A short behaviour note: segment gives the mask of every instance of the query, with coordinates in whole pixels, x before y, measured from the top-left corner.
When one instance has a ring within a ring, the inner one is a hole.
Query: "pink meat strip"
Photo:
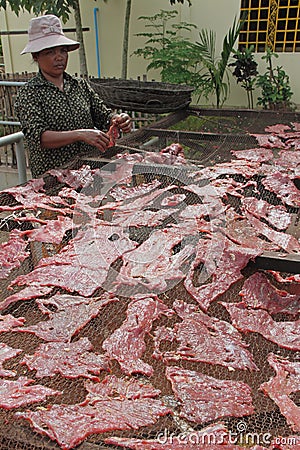
[[[156,230],[152,232],[148,239],[135,249],[122,255],[123,264],[116,279],[114,290],[116,292],[123,286],[141,286],[152,292],[160,292],[167,289],[169,279],[178,282],[184,278],[184,273],[179,266],[194,252],[194,246],[190,245],[183,246],[178,252],[174,254],[173,250],[175,246],[181,243],[183,236],[179,230],[171,228],[165,228],[161,230]]]
[[[241,199],[241,203],[247,212],[253,215],[259,219],[263,218],[272,226],[280,230],[284,230],[290,225],[291,221],[291,216],[283,205],[279,205],[275,206],[270,204],[264,200],[253,197],[245,197]]]
[[[199,304],[204,311],[207,311],[211,303],[220,295],[227,291],[231,285],[243,278],[241,271],[248,263],[252,259],[262,252],[262,250],[241,247],[230,242],[225,236],[219,235],[219,239],[212,241],[203,239],[199,241],[196,251],[196,257],[193,262],[184,282],[184,286],[190,294]],[[197,286],[193,283],[194,277],[194,273],[201,264],[205,267],[206,278],[210,278],[209,283],[205,282]]]
[[[21,232],[21,236],[27,236],[28,240],[31,241],[43,242],[56,244],[60,244],[64,236],[66,231],[75,228],[76,226],[73,219],[67,216],[64,217],[59,214],[56,220],[49,220],[46,224],[32,230],[28,230]]]
[[[162,222],[173,214],[178,211],[174,209],[159,209],[158,211],[146,210],[141,210],[135,215],[130,216],[122,221],[123,227],[156,227],[162,223]]]
[[[298,141],[297,140],[297,145],[299,148],[296,149],[291,151],[287,150],[282,150],[279,154],[279,158],[276,159],[275,163],[280,166],[285,167],[289,168],[287,169],[294,168],[300,165],[300,141],[300,137]]]
[[[231,152],[236,158],[241,159],[258,162],[271,161],[274,157],[273,152],[269,149],[258,148],[254,148],[252,149],[242,150],[238,150],[236,151],[232,150]]]
[[[242,289],[239,293],[246,305],[254,309],[264,309],[270,314],[283,313],[291,315],[297,315],[300,311],[300,295],[290,294],[286,291],[277,289],[269,280],[263,272],[256,272],[245,281]]]
[[[290,206],[295,207],[300,207],[300,191],[296,187],[292,180],[286,175],[279,172],[276,172],[267,176],[262,180],[262,184],[270,191],[275,193],[282,201],[284,203]]]
[[[238,417],[254,413],[254,409],[252,404],[251,389],[246,383],[237,381],[227,380],[221,380],[195,371],[187,370],[174,366],[166,368],[166,374],[167,378],[171,383],[173,392],[181,404],[181,408],[180,417],[196,423],[203,423],[227,416]]]
[[[173,143],[168,146],[160,150],[160,154],[161,152],[163,154],[168,153],[172,155],[180,156],[184,157],[184,150],[180,143]]]
[[[118,139],[119,135],[119,127],[115,124],[113,123],[110,127],[107,133],[110,139],[108,147],[112,147],[116,145],[116,140]]]
[[[8,410],[22,406],[40,402],[45,400],[49,396],[55,396],[60,395],[63,393],[46,387],[42,385],[31,385],[35,381],[24,376],[22,376],[16,380],[0,380],[0,407]]]
[[[127,311],[127,317],[120,328],[116,329],[113,334],[104,341],[103,347],[110,359],[116,359],[119,363],[123,372],[127,374],[140,373],[149,376],[153,375],[153,367],[141,359],[146,349],[145,336],[150,333],[153,321],[157,319],[162,315],[170,315],[174,312],[170,310],[155,296],[151,297],[138,298],[130,302]]]
[[[139,197],[142,195],[148,194],[157,188],[161,185],[161,182],[156,179],[152,181],[153,182],[140,184],[136,186],[130,187],[122,185],[113,187],[109,192],[109,195],[113,197],[116,201],[132,199],[133,198]]]
[[[15,329],[15,328],[23,326],[24,322],[25,324],[25,319],[26,318],[22,317],[17,318],[10,314],[6,314],[8,315],[0,315],[0,333],[12,331],[16,330]]]
[[[119,378],[114,375],[107,375],[101,382],[95,383],[89,381],[85,381],[84,386],[88,393],[86,399],[89,404],[94,404],[102,400],[106,400],[110,398],[125,398],[134,400],[140,398],[155,398],[162,394],[160,390],[154,388],[151,383],[134,378]]]
[[[249,134],[254,137],[255,137],[260,147],[264,147],[264,148],[268,149],[277,148],[275,149],[281,148],[285,148],[285,144],[284,143],[278,136],[270,134]]]
[[[26,355],[20,363],[27,366],[31,370],[36,370],[35,377],[39,378],[48,377],[53,377],[56,373],[68,378],[75,378],[82,377],[91,379],[95,381],[100,381],[98,375],[104,370],[109,370],[108,361],[104,356],[93,352],[93,347],[88,338],[84,337],[74,342],[69,343],[51,342],[39,345],[39,346],[33,355]]]
[[[114,225],[100,221],[93,224],[95,226],[79,231],[75,238],[58,253],[55,256],[42,259],[33,271],[25,275],[21,275],[14,280],[12,285],[29,285],[33,283],[40,286],[56,286],[65,289],[70,292],[76,291],[81,295],[90,296],[94,293],[96,289],[102,287],[107,277],[108,269],[113,262],[125,252],[136,247],[137,243],[131,241],[121,226]],[[117,241],[111,238],[112,236],[117,236]]]
[[[44,209],[57,212],[61,214],[72,213],[67,202],[64,201],[61,197],[57,196],[52,196],[46,195],[44,188],[44,183],[43,178],[39,180],[30,180],[26,185],[22,185],[10,188],[1,192],[3,193],[7,193],[13,196],[17,202],[21,204],[14,206],[0,206],[0,211],[13,210],[24,209],[35,210]]]
[[[231,317],[233,326],[243,333],[259,333],[266,339],[276,344],[280,347],[286,348],[292,350],[300,351],[300,320],[292,321],[291,322],[285,321],[278,322],[274,320],[268,312],[261,309],[258,310],[254,309],[249,309],[244,302],[236,303],[228,303],[222,302],[222,304],[228,311]]]
[[[79,297],[77,301],[66,302],[65,306],[60,307],[57,312],[52,312],[51,309],[47,310],[49,318],[48,320],[39,322],[37,324],[26,327],[19,328],[17,331],[33,334],[49,342],[68,342],[93,318],[97,317],[102,308],[106,305],[112,302],[118,302],[117,298],[106,293],[99,297],[88,299]],[[57,303],[54,298],[42,303],[44,304],[51,304],[57,307]],[[42,312],[47,312],[44,308]]]
[[[273,242],[288,253],[300,253],[300,245],[297,239],[293,236],[287,233],[282,232],[274,230],[264,223],[257,218],[245,211],[245,215],[248,220],[252,226],[256,229],[258,233],[264,236],[272,242]]]
[[[5,309],[12,304],[17,302],[20,301],[26,301],[43,296],[48,294],[52,291],[52,287],[42,286],[36,285],[33,283],[32,285],[27,287],[16,293],[8,297],[0,303],[0,310],[4,310]]]
[[[258,171],[260,167],[260,163],[252,161],[242,160],[232,160],[229,162],[216,164],[213,166],[206,167],[202,169],[195,173],[195,182],[203,180],[211,180],[216,179],[221,176],[238,175],[242,175],[244,178],[249,179],[253,177]]]
[[[86,187],[92,183],[94,179],[94,175],[98,170],[92,170],[90,166],[86,165],[82,165],[79,169],[50,169],[47,173],[57,178],[59,182],[63,183],[74,189]]]
[[[63,404],[50,406],[47,410],[31,411],[16,413],[16,417],[25,419],[29,421],[34,430],[41,434],[46,435],[59,444],[62,450],[69,450],[77,446],[89,436],[95,433],[103,433],[114,430],[128,430],[130,431],[155,424],[160,417],[173,413],[170,409],[164,406],[160,400],[143,396],[136,398],[127,395],[127,383],[131,393],[131,381],[128,383],[124,382],[120,384],[118,390],[110,389],[114,393],[114,397],[105,396],[104,398],[93,399],[91,404],[86,401],[82,404],[68,405]],[[104,390],[107,389],[107,384],[111,381],[115,387],[118,383],[113,379],[106,378],[99,384],[95,385],[95,389],[101,389],[101,384],[104,384]],[[85,385],[91,390],[90,384]]]
[[[263,383],[260,387],[276,404],[279,408],[281,412],[285,417],[292,430],[295,432],[300,432],[300,407],[296,405],[289,395],[300,390],[300,362],[291,362],[272,353],[268,354],[268,361],[271,367],[275,370],[276,376],[272,378],[267,382]]]
[[[7,277],[13,269],[20,267],[22,262],[30,255],[30,251],[26,250],[28,243],[23,239],[21,234],[17,230],[10,232],[8,241],[0,244],[0,279],[3,279]]]
[[[228,239],[244,248],[260,249],[262,251],[275,251],[279,250],[279,246],[272,242],[272,243],[259,237],[259,233],[257,231],[249,222],[246,218],[242,216],[237,216],[230,207],[226,212],[226,227],[222,231]]]
[[[154,357],[161,358],[165,361],[177,361],[181,359],[190,361],[203,362],[210,364],[218,364],[230,368],[245,370],[259,370],[253,361],[253,357],[247,349],[247,345],[242,341],[242,337],[238,331],[229,323],[207,315],[200,311],[193,305],[177,300],[173,306],[182,321],[175,325],[174,329],[168,332],[164,327],[156,329],[154,333],[156,337]],[[164,338],[172,342],[176,341],[180,344],[176,350],[161,352],[159,347]]]
[[[17,374],[16,373],[15,371],[9,370],[3,368],[3,363],[12,358],[13,358],[23,351],[22,350],[13,348],[6,344],[2,342],[0,344],[0,377],[13,377]]]
[[[289,130],[290,131],[291,129],[289,125],[281,124],[278,124],[274,125],[268,126],[265,128],[265,132],[270,133],[278,134],[283,133]]]

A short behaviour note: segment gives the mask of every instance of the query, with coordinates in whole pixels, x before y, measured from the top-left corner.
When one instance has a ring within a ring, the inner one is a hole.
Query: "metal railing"
[[[15,144],[15,151],[17,163],[17,167],[19,179],[19,183],[22,184],[27,181],[26,162],[25,152],[24,147],[24,135],[21,131],[6,136],[0,137],[0,147],[12,144]]]

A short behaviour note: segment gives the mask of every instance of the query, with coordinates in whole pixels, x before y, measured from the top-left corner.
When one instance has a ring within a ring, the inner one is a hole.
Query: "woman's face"
[[[68,50],[67,46],[59,46],[57,47],[53,47],[45,49],[39,52],[34,55],[34,59],[38,64],[41,71],[45,74],[51,77],[57,77],[61,75],[65,70],[67,66],[68,58]]]

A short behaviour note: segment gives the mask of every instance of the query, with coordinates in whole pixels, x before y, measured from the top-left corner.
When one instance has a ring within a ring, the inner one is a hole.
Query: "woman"
[[[103,102],[86,80],[74,77],[65,72],[67,65],[69,52],[78,49],[79,43],[67,38],[63,33],[60,19],[52,14],[31,19],[28,32],[29,42],[21,53],[31,53],[34,61],[38,64],[39,71],[35,77],[19,89],[15,104],[15,112],[21,124],[25,139],[25,145],[28,150],[31,171],[34,178],[40,176],[47,170],[65,165],[76,156],[89,153],[97,148],[101,153],[105,152],[110,142],[110,137],[106,132],[113,123],[124,132],[131,132],[131,120],[127,113],[113,114],[111,109],[107,108]]]

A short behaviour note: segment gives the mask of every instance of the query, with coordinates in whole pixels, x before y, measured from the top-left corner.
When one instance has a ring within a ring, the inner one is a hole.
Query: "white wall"
[[[80,0],[83,27],[89,27],[90,31],[83,33],[89,74],[96,77],[98,76],[94,22],[94,8],[98,8],[99,48],[101,77],[121,77],[122,57],[123,29],[125,14],[126,0],[110,0],[106,3],[102,0],[93,1],[89,0]],[[203,28],[215,30],[217,39],[218,53],[220,53],[223,39],[232,25],[235,16],[239,17],[240,0],[192,0],[192,7],[188,7],[187,2],[183,5],[170,6],[169,0],[132,0],[132,7],[130,27],[129,55],[138,48],[143,47],[143,39],[134,35],[144,30],[144,22],[137,19],[140,15],[151,16],[157,13],[162,9],[169,10],[175,9],[179,12],[178,21],[184,21],[196,24],[199,30]],[[36,67],[29,54],[20,56],[20,52],[27,42],[27,36],[2,36],[5,63],[7,72],[35,71]],[[300,53],[293,54],[282,54],[274,63],[283,67],[290,77],[291,86],[294,93],[293,101],[300,105],[300,88],[298,84],[298,69]],[[18,19],[12,12],[0,10],[0,22],[1,30],[27,30],[30,17],[27,13],[21,13]],[[231,83],[230,96],[225,106],[247,107],[247,100],[245,91],[236,83],[235,79],[231,75]],[[130,55],[128,65],[128,78],[135,78],[146,73],[147,63],[141,58]],[[80,73],[78,51],[70,53],[68,73]],[[256,54],[255,59],[259,64],[259,70],[263,73],[265,67],[261,60],[262,54]],[[154,79],[159,80],[159,73],[152,72],[148,74],[148,79]],[[64,27],[74,27],[74,20],[71,19]],[[198,30],[192,33],[194,41],[198,40]],[[76,39],[75,33],[68,33],[68,37]]]

